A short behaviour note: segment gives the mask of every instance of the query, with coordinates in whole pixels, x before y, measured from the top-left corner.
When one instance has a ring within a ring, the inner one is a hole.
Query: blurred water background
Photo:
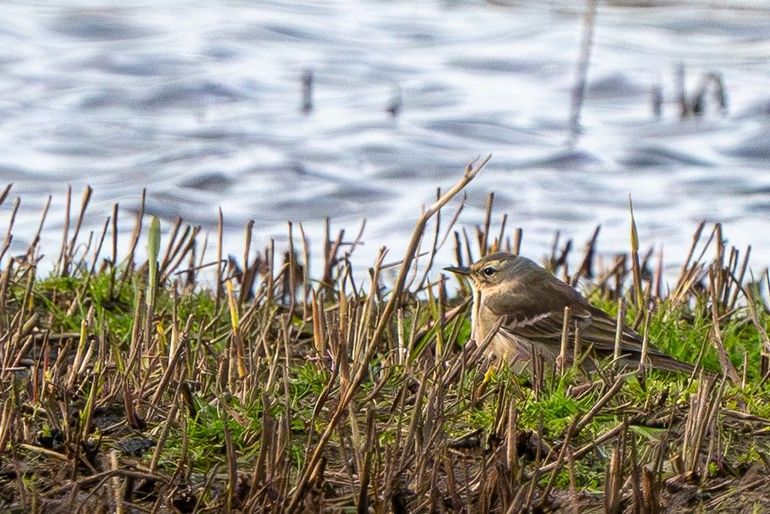
[[[569,145],[569,111],[583,31],[584,1],[418,1],[347,0],[318,2],[272,1],[168,1],[160,2],[2,2],[0,10],[0,183],[14,182],[13,195],[21,197],[13,250],[23,251],[33,235],[48,194],[54,198],[44,233],[44,249],[55,255],[61,238],[66,186],[72,185],[75,204],[87,183],[95,189],[85,228],[99,232],[115,201],[119,203],[124,242],[129,237],[142,188],[147,188],[147,212],[172,221],[176,216],[215,231],[219,206],[224,212],[227,252],[240,255],[245,222],[255,219],[254,242],[259,248],[272,237],[285,242],[287,220],[302,222],[314,249],[320,249],[324,216],[353,237],[362,218],[368,219],[359,262],[370,263],[380,246],[392,247],[394,260],[404,248],[420,208],[434,197],[436,187],[451,185],[469,161],[492,152],[494,158],[470,188],[462,225],[480,224],[487,192],[495,191],[496,212],[509,214],[509,234],[516,226],[524,228],[523,253],[538,258],[547,252],[557,229],[581,245],[601,223],[598,249],[605,254],[628,249],[628,194],[632,193],[642,246],[663,247],[668,262],[682,260],[699,220],[722,221],[731,245],[752,244],[754,266],[770,265],[770,7],[766,2],[648,1],[605,1],[599,2],[579,138]],[[676,69],[685,69],[684,87],[691,96],[706,72],[720,73],[727,93],[727,108],[721,111],[709,95],[704,114],[681,119]],[[313,110],[301,112],[302,75],[310,70],[313,77]],[[11,201],[0,208],[0,227],[6,227]],[[661,113],[653,113],[654,90],[661,94]]]

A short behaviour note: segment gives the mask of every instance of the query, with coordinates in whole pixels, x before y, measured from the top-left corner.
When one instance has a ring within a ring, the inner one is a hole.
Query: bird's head
[[[443,269],[451,272],[469,277],[477,288],[482,289],[490,288],[510,280],[515,279],[517,274],[520,270],[522,264],[532,262],[527,259],[513,254],[500,252],[486,256],[467,267],[448,267]]]

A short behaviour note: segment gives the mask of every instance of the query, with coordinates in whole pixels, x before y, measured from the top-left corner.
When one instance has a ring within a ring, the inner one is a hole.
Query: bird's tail
[[[702,366],[697,368],[691,364],[679,360],[667,355],[655,354],[647,356],[652,367],[650,368],[673,372],[681,372],[692,375],[697,371],[701,372],[704,378],[715,378],[721,375],[720,374],[704,368]]]
[[[652,368],[657,369],[674,372],[682,372],[687,374],[691,374],[695,371],[695,367],[691,364],[676,359],[667,355],[653,354],[647,356]]]

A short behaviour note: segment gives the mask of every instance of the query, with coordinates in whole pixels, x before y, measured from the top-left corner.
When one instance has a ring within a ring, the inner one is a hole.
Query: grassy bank
[[[493,249],[517,251],[523,238],[494,213],[491,200],[486,223],[473,234],[455,228],[451,211],[435,222],[440,210],[481,169],[477,166],[421,216],[405,259],[388,265],[383,253],[366,275],[352,273],[347,254],[356,246],[341,235],[328,234],[321,248],[309,248],[300,230],[291,227],[288,251],[245,249],[246,259],[222,259],[222,248],[212,243],[208,257],[198,230],[178,224],[162,241],[153,222],[143,229],[139,212],[134,248],[148,241],[149,263],[135,263],[132,248],[125,257],[96,258],[110,245],[110,222],[103,233],[79,242],[78,216],[68,223],[54,273],[43,278],[36,273],[35,244],[25,258],[4,256],[0,280],[0,510],[11,512],[171,512],[270,511],[445,512],[592,511],[674,512],[723,510],[755,512],[770,510],[770,432],[766,355],[770,314],[759,291],[766,290],[768,275],[752,276],[745,253],[724,246],[720,227],[699,226],[688,258],[670,289],[663,286],[663,262],[636,250],[599,263],[593,238],[578,257],[570,244],[556,245],[544,264],[580,287],[593,303],[614,314],[622,304],[626,320],[666,352],[706,370],[693,376],[612,368],[588,375],[576,367],[561,373],[539,363],[528,376],[490,365],[470,335],[467,286],[442,276],[432,263],[438,245],[454,245],[456,257],[466,263]],[[317,276],[305,276],[312,254],[322,265]],[[199,283],[205,271],[217,277],[208,287]]]

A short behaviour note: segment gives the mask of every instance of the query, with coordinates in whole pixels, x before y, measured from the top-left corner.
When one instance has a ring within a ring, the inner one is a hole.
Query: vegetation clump
[[[387,265],[382,251],[367,275],[354,272],[349,257],[356,244],[328,231],[317,258],[301,231],[290,225],[287,253],[278,256],[274,244],[256,253],[247,237],[243,260],[222,258],[221,233],[211,262],[198,228],[176,223],[162,240],[156,219],[148,227],[147,263],[136,265],[144,212],[140,209],[128,256],[118,260],[116,209],[103,233],[78,241],[88,193],[72,231],[68,214],[60,255],[50,276],[39,275],[37,236],[25,256],[6,257],[10,238],[0,250],[0,508],[5,512],[342,512],[601,512],[770,511],[768,365],[770,312],[760,292],[768,286],[768,273],[753,277],[745,255],[724,246],[720,227],[698,227],[689,253],[669,291],[664,290],[665,268],[651,253],[640,255],[634,229],[631,252],[599,263],[594,235],[581,257],[557,240],[544,265],[581,289],[594,304],[613,314],[622,306],[627,322],[669,354],[696,365],[694,376],[618,367],[610,361],[590,374],[577,365],[563,370],[537,361],[523,375],[487,359],[481,342],[471,341],[467,286],[439,274],[433,265],[440,246],[453,244],[458,265],[495,250],[520,251],[522,232],[507,233],[505,216],[495,228],[491,195],[484,224],[473,234],[455,227],[462,203],[447,227],[442,227],[442,210],[480,170],[483,163],[468,167],[461,180],[421,214],[404,259]],[[317,276],[309,274],[310,264],[322,266]],[[102,251],[112,236],[112,252]]]

